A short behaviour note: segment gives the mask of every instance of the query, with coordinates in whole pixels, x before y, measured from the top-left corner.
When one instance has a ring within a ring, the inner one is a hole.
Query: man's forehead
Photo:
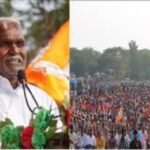
[[[5,21],[1,22],[0,23],[0,29],[2,30],[6,30],[14,28],[21,30],[21,26],[15,22],[13,22],[9,21],[11,22]]]
[[[5,30],[9,29],[8,28],[8,24],[7,24],[4,22],[0,24],[0,29]]]
[[[25,39],[24,38],[22,31],[21,26],[16,23],[12,22],[0,22],[0,38],[3,39],[12,39],[10,38],[14,39],[17,38],[21,39]]]

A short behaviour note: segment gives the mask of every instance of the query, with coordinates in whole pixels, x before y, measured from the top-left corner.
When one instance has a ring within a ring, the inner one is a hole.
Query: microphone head
[[[25,75],[25,71],[24,70],[20,70],[19,69],[18,74],[17,76],[19,81],[22,82],[24,82],[22,81],[26,79]]]

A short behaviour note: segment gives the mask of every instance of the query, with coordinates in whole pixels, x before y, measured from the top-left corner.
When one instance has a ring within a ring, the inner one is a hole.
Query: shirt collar
[[[8,79],[0,75],[0,88],[4,88],[2,89],[9,91],[14,91],[18,89],[20,86],[21,88],[21,84],[20,83],[16,89],[14,89]]]

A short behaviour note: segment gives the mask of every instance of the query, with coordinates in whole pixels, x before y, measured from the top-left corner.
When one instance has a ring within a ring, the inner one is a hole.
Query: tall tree
[[[138,46],[137,46],[135,41],[130,41],[129,44],[129,49],[124,49],[121,47],[115,47],[106,49],[102,54],[100,52],[96,51],[91,48],[84,48],[80,50],[76,48],[71,48],[71,53],[70,70],[79,76],[83,76],[86,73],[93,73],[97,72],[102,73],[102,72],[107,73],[114,75],[115,80],[116,79],[121,79],[129,77],[129,78],[134,79],[142,80],[143,79],[150,79],[150,50],[146,49],[138,50]]]
[[[1,0],[0,3],[0,16],[8,16],[12,15],[13,11],[12,5],[11,4],[11,0]]]
[[[138,79],[139,77],[139,75],[138,64],[139,66],[138,61],[138,53],[137,49],[138,51],[138,46],[136,45],[136,41],[133,41],[133,40],[129,42],[129,46],[130,56],[130,61],[129,59],[130,63],[130,71],[129,72],[130,78],[134,79]]]
[[[75,73],[77,76],[81,76],[85,74],[85,73],[89,73],[92,74],[98,71],[98,61],[97,61],[101,54],[102,53],[100,53],[89,47],[85,48],[81,50],[75,49],[77,48],[71,48],[70,52],[71,57],[70,62],[70,71]]]
[[[99,59],[98,62],[99,60],[99,65],[101,69],[100,68],[100,72],[104,72],[107,73],[111,71],[111,72],[115,74],[116,78],[119,78],[126,75],[128,67],[127,64],[128,66],[128,64],[124,62],[128,62],[127,58],[128,59],[127,55],[126,50],[122,49],[124,48],[118,47],[112,47],[114,48],[110,48],[106,49]],[[127,57],[124,57],[125,56]]]

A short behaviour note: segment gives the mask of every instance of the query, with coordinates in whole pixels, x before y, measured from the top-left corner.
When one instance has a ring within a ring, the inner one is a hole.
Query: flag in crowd
[[[118,124],[120,124],[123,118],[123,107],[120,107],[118,114],[116,117],[115,123]]]

